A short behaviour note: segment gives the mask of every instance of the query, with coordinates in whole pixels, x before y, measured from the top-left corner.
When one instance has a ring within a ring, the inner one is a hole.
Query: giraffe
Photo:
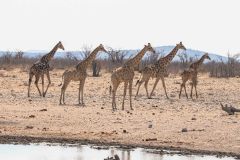
[[[124,110],[124,102],[126,94],[127,88],[128,86],[129,88],[130,103],[130,107],[133,111],[132,104],[132,98],[131,100],[132,94],[132,86],[134,75],[134,67],[138,65],[145,54],[148,51],[155,53],[155,51],[152,47],[150,43],[147,44],[149,45],[145,45],[143,49],[134,57],[126,62],[123,66],[117,69],[112,73],[111,77],[112,87],[109,87],[113,90],[109,92],[111,93],[112,91],[113,96],[112,97],[112,109],[115,110],[117,109],[116,104],[116,97],[115,99],[117,89],[120,83],[123,82],[124,82],[124,89],[122,106],[122,110]]]
[[[62,78],[62,83],[58,86],[61,86],[63,82],[63,85],[61,89],[60,101],[60,105],[61,105],[63,101],[63,104],[65,104],[65,92],[67,88],[67,87],[72,80],[75,81],[80,81],[79,86],[79,92],[78,96],[79,106],[80,104],[84,105],[83,98],[83,90],[85,82],[85,80],[87,76],[87,68],[92,62],[96,57],[97,53],[101,51],[106,52],[107,52],[101,43],[97,48],[93,50],[87,58],[81,62],[77,64],[75,68],[71,70],[67,70],[63,73]],[[81,97],[81,102],[80,99],[80,95]]]
[[[33,64],[31,68],[30,69],[29,76],[28,93],[28,97],[30,97],[30,88],[33,76],[35,76],[35,84],[39,93],[39,95],[45,97],[46,94],[49,87],[51,83],[49,71],[50,68],[49,63],[54,56],[57,50],[60,49],[64,50],[64,46],[62,45],[61,41],[59,41],[50,52],[41,57],[41,59]],[[47,75],[48,83],[46,90],[44,92],[44,74],[46,74]],[[38,84],[40,77],[42,80],[42,94],[38,86]]]
[[[167,73],[166,68],[170,63],[180,48],[181,49],[186,50],[185,46],[184,46],[181,41],[178,45],[177,43],[176,45],[173,49],[167,56],[160,58],[159,59],[159,60],[152,65],[146,66],[142,71],[141,77],[140,80],[137,81],[136,85],[138,85],[136,96],[138,96],[140,86],[141,86],[144,81],[144,85],[147,95],[147,97],[150,99],[157,84],[160,79],[162,80],[162,84],[165,92],[166,97],[168,98],[168,96],[166,90],[164,78],[164,75]],[[148,88],[148,84],[149,80],[151,77],[156,79],[154,86],[150,95],[149,97]]]
[[[194,86],[195,90],[196,98],[198,98],[197,89],[196,90],[197,82],[197,78],[198,70],[201,65],[201,63],[202,65],[205,59],[211,60],[208,54],[209,53],[205,53],[199,60],[191,64],[188,70],[184,70],[181,74],[182,79],[182,83],[180,89],[179,98],[180,100],[182,89],[183,88],[184,88],[186,97],[188,98],[188,96],[186,90],[186,86],[185,86],[187,81],[190,80],[191,80],[191,92],[190,96],[192,99],[192,94],[193,88]]]

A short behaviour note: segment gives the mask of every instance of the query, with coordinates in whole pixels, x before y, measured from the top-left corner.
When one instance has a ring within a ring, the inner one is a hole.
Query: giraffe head
[[[178,45],[177,43],[177,47],[180,49],[186,50],[185,46],[182,44],[182,43],[181,41]]]
[[[107,54],[107,52],[103,45],[101,43],[98,47],[98,51],[106,52]]]
[[[63,50],[65,50],[64,46],[62,44],[60,40],[57,45],[57,47]]]
[[[211,60],[211,59],[208,54],[209,53],[205,53],[203,56],[205,60],[206,59]]]
[[[150,43],[147,44],[149,45],[145,45],[146,52],[147,51],[154,53],[155,53],[155,51],[152,47]]]

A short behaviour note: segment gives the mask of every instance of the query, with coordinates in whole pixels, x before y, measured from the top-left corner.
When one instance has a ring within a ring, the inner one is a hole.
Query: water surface
[[[0,160],[102,160],[107,157],[112,156],[117,153],[121,160],[234,160],[234,158],[225,157],[223,158],[219,158],[212,156],[197,156],[191,155],[185,156],[177,154],[178,155],[170,155],[168,154],[164,155],[155,153],[151,153],[157,150],[148,150],[140,148],[128,150],[125,150],[114,147],[109,147],[105,149],[100,150],[90,146],[66,146],[54,145],[40,144],[22,145],[4,144],[0,144]]]

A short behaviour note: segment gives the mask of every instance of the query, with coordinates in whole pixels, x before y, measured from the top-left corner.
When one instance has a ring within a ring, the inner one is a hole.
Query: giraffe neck
[[[98,52],[98,51],[97,47],[96,49],[94,49],[86,59],[79,63],[76,67],[78,69],[82,67],[86,67],[85,68],[92,63],[93,59],[94,61]]]
[[[200,58],[200,59],[191,65],[190,66],[191,69],[195,69],[195,70],[199,68],[200,64],[201,66],[205,58],[204,55]]]
[[[159,65],[163,66],[166,66],[171,63],[171,62],[177,53],[179,49],[178,45],[177,47],[176,45],[171,52],[166,56],[162,58],[160,58],[157,62],[156,61],[157,65],[161,66]]]
[[[58,48],[58,44],[56,45],[55,45],[53,49],[48,53],[42,57],[40,61],[43,62],[48,63],[52,58],[52,56],[53,58]]]
[[[136,55],[136,56],[126,62],[124,65],[125,66],[133,67],[138,65],[140,62],[142,58],[145,54],[147,51],[145,47]]]

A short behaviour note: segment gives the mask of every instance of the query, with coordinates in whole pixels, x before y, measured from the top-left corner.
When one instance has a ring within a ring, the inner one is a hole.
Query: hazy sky
[[[235,53],[240,52],[240,0],[0,0],[0,50],[50,50],[60,39],[67,50],[79,50],[85,44],[95,46],[101,43],[116,48],[142,48],[144,44],[150,42],[153,46],[174,45],[180,41],[188,48],[224,54],[228,51]]]

